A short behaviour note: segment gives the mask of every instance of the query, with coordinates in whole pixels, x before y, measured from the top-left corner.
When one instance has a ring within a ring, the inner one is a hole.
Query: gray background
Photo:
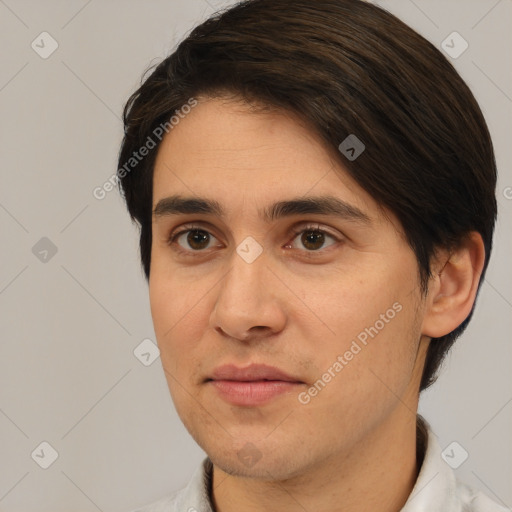
[[[1,165],[0,176],[0,336],[0,510],[7,512],[126,511],[152,501],[185,484],[204,455],[185,430],[173,408],[159,360],[146,367],[132,352],[145,338],[154,339],[146,285],[139,266],[137,233],[116,190],[97,201],[91,192],[114,174],[122,129],[120,117],[123,104],[137,86],[144,69],[166,55],[194,25],[228,2],[209,0],[110,1],[0,0],[1,67],[0,72]],[[469,49],[452,61],[473,90],[487,118],[494,141],[500,175],[498,193],[500,214],[493,257],[473,322],[448,359],[438,383],[422,397],[420,409],[435,429],[443,448],[456,440],[470,455],[456,471],[461,478],[511,507],[512,452],[511,319],[511,211],[512,207],[511,136],[512,85],[510,64],[512,0],[384,0],[379,2],[438,46],[455,30],[469,42]],[[46,30],[60,46],[45,60],[30,46],[34,40],[48,50],[50,42],[37,36]],[[38,466],[52,454],[39,444],[46,440],[59,454],[48,470]]]

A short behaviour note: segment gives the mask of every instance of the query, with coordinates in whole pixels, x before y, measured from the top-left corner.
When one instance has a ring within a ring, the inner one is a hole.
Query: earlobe
[[[480,278],[485,260],[485,250],[481,235],[476,232],[470,232],[459,246],[450,252],[444,251],[439,252],[432,270],[433,275],[430,281],[426,302],[426,308],[422,328],[422,334],[433,338],[437,338],[446,335],[458,327],[467,317],[470,313],[475,300]]]

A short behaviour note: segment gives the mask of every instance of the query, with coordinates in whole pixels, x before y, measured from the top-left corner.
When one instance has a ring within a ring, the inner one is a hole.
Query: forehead
[[[155,165],[153,181],[153,208],[164,198],[172,196],[201,197],[216,201],[227,215],[248,207],[257,207],[260,216],[264,218],[263,209],[268,205],[292,198],[329,196],[340,200],[371,217],[377,217],[380,211],[376,203],[349,175],[331,149],[327,147],[317,134],[308,128],[293,114],[281,111],[260,112],[251,110],[247,104],[221,99],[204,99],[165,136],[160,146]]]

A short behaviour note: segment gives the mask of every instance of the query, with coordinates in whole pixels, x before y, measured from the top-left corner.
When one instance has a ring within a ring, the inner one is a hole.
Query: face
[[[308,128],[290,114],[251,111],[241,102],[204,99],[167,134],[161,145],[154,170],[153,193],[153,234],[149,287],[152,318],[165,374],[178,414],[191,435],[218,467],[231,474],[258,477],[288,478],[336,457],[347,457],[379,429],[413,418],[425,352],[420,349],[422,307],[417,262],[393,215],[379,208],[375,201],[351,179],[339,161]],[[198,199],[203,202],[165,201],[173,196]],[[219,368],[230,364],[225,374]]]

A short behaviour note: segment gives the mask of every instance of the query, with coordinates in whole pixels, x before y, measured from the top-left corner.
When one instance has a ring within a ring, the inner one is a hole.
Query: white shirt
[[[510,512],[510,510],[498,504],[482,493],[457,480],[452,469],[441,457],[441,448],[429,424],[418,414],[418,444],[420,448],[426,444],[422,465],[416,482],[410,495],[401,512]],[[158,501],[131,512],[215,512],[210,498],[212,471],[213,466],[211,461],[207,456],[196,470],[186,487]]]

